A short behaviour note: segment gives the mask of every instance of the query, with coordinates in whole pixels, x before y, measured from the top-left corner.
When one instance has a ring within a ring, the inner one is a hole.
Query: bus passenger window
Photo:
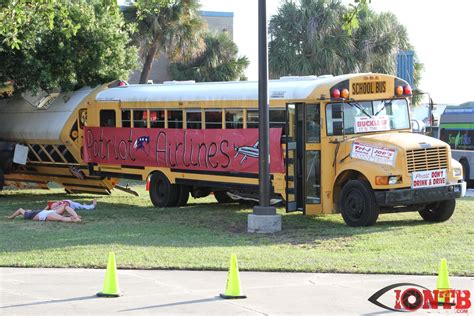
[[[133,110],[133,124],[134,128],[146,128],[147,126],[147,110]]]
[[[183,114],[182,110],[168,110],[168,128],[183,128]]]
[[[259,121],[258,110],[248,110],[247,113],[247,128],[258,128],[259,126]]]
[[[286,128],[286,115],[285,117],[286,111],[283,109],[270,109],[269,114],[269,127],[272,128],[282,128],[282,135],[286,135],[285,126]]]
[[[186,120],[187,128],[190,129],[201,129],[202,125],[202,119],[201,121],[202,114],[200,110],[191,110],[186,112]]]
[[[205,128],[208,129],[221,129],[222,127],[222,111],[220,110],[206,110],[205,113]]]
[[[226,129],[232,129],[243,128],[243,110],[226,110],[225,113]]]
[[[165,118],[164,110],[160,110],[156,111],[150,111],[150,127],[153,128],[163,128],[165,127],[165,123],[164,116]]]
[[[122,110],[122,127],[127,127],[127,128],[131,127],[131,111],[129,110]]]
[[[103,127],[115,127],[116,125],[115,110],[100,110],[100,126]]]

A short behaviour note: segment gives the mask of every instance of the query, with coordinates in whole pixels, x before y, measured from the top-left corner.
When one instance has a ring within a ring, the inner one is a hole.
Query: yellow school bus
[[[270,162],[272,202],[282,202],[288,211],[301,211],[307,215],[341,213],[346,223],[351,226],[369,226],[375,223],[380,213],[418,211],[425,220],[436,222],[448,220],[455,209],[455,199],[464,195],[465,187],[460,164],[452,159],[449,146],[442,141],[422,135],[410,133],[409,100],[412,93],[410,86],[402,79],[390,75],[368,73],[331,76],[285,77],[269,81],[270,112]],[[100,176],[148,180],[151,202],[158,207],[185,206],[189,196],[201,197],[213,192],[219,202],[242,199],[258,200],[258,82],[195,83],[191,82],[168,82],[156,85],[126,85],[102,90],[87,102],[87,125],[83,132],[84,157],[91,173]]]
[[[117,185],[117,178],[146,180],[151,202],[158,207],[184,206],[191,194],[195,199],[213,193],[218,202],[258,200],[258,82],[225,82],[215,83],[167,82],[155,85],[130,85],[114,83],[93,89],[83,89],[74,93],[61,94],[40,109],[36,109],[15,97],[0,102],[0,142],[25,146],[29,149],[25,165],[13,164],[12,171],[4,177],[7,182],[34,180],[43,185],[49,181],[61,183],[68,191],[107,193]],[[449,146],[442,141],[422,135],[410,133],[409,100],[412,94],[410,86],[402,79],[388,75],[367,73],[336,76],[283,77],[269,82],[271,202],[285,204],[287,212],[300,211],[308,215],[341,213],[345,222],[351,226],[369,226],[374,224],[381,213],[416,211],[427,221],[438,222],[449,219],[455,208],[455,199],[466,194],[461,165],[452,159]]]

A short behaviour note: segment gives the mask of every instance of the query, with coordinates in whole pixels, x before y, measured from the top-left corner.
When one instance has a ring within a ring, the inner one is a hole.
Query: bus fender
[[[345,169],[338,174],[333,184],[333,201],[336,206],[336,209],[339,214],[340,212],[339,203],[341,190],[347,182],[351,180],[359,180],[364,181],[368,183],[370,187],[372,187],[369,180],[361,173],[359,171],[352,169]]]

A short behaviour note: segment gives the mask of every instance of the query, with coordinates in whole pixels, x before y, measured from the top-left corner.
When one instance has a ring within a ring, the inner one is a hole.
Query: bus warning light
[[[404,89],[404,94],[406,95],[410,95],[412,94],[412,90],[410,86],[411,85],[406,84],[408,85],[405,85],[403,91]]]
[[[395,92],[397,96],[401,96],[403,94],[404,90],[402,86],[397,86],[395,90]]]
[[[342,89],[341,93],[341,97],[345,99],[347,99],[349,97],[349,93],[348,89],[344,88],[345,89]]]
[[[340,98],[341,94],[339,89],[335,88],[337,89],[333,89],[331,93],[332,98],[336,98],[334,99]]]

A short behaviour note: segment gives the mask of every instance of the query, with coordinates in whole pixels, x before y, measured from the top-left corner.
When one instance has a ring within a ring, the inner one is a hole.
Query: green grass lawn
[[[216,203],[213,197],[191,201],[189,206],[180,208],[158,209],[153,207],[143,187],[138,187],[141,197],[135,197],[116,191],[110,196],[98,198],[98,208],[93,211],[80,211],[84,221],[79,224],[28,221],[18,217],[14,222],[4,217],[19,207],[37,209],[41,208],[47,200],[68,198],[89,203],[94,196],[78,195],[65,195],[59,188],[48,191],[5,190],[0,198],[0,266],[35,267],[80,267],[91,268],[106,267],[108,251],[115,251],[118,268],[170,269],[211,269],[226,270],[230,253],[237,253],[240,270],[277,271],[333,272],[381,273],[436,274],[440,258],[447,258],[450,275],[474,276],[474,199],[461,199],[452,218],[445,223],[431,224],[424,222],[417,213],[406,213],[381,215],[375,226],[366,228],[352,228],[345,225],[340,215],[309,217],[298,214],[285,214],[283,208],[277,211],[283,215],[283,231],[272,235],[247,234],[247,215],[252,212],[251,208],[233,204],[221,205]]]

